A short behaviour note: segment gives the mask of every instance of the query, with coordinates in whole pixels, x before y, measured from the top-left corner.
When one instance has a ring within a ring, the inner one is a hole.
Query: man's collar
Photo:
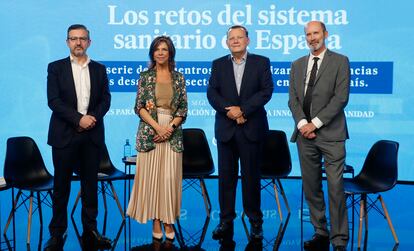
[[[70,59],[71,63],[75,63],[78,64],[78,60],[74,57],[72,56],[74,55],[70,54]],[[90,62],[91,61],[88,55],[86,55],[87,58],[84,64],[82,65],[83,67],[88,65]]]
[[[242,57],[242,61],[246,61],[248,53],[246,49],[246,52],[245,53]],[[233,61],[235,61],[235,59],[233,55],[231,53],[230,55],[230,59]]]
[[[323,58],[327,51],[327,48],[325,48],[320,54],[316,56],[311,53],[310,54],[310,59],[314,59],[312,58],[317,57],[321,59]]]

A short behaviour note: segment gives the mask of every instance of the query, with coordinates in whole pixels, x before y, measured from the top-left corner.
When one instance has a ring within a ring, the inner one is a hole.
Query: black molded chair
[[[360,248],[362,233],[363,220],[365,217],[365,233],[367,236],[368,230],[368,212],[373,209],[385,217],[388,223],[396,243],[398,245],[399,241],[393,226],[384,201],[380,193],[375,200],[370,199],[368,195],[387,191],[393,188],[397,182],[398,176],[397,164],[399,144],[394,141],[384,140],[380,140],[372,146],[365,160],[363,167],[358,175],[351,179],[345,179],[344,183],[345,193],[348,195],[356,195],[355,202],[353,203],[352,208],[356,204],[360,204],[360,212],[358,238],[358,248]],[[383,212],[376,204],[379,200],[382,206]]]
[[[124,180],[128,177],[125,173],[117,169],[113,164],[110,159],[107,147],[105,144],[102,148],[102,153],[98,173],[98,180],[100,187],[98,185],[98,193],[101,193],[103,199],[105,212],[104,217],[103,235],[106,231],[107,208],[107,204],[106,195],[107,195],[114,199],[116,203],[120,213],[123,221],[125,220],[125,216],[124,211],[119,201],[118,196],[116,192],[112,182],[118,180]],[[81,189],[77,195],[74,205],[72,209],[71,214],[72,220],[75,211],[77,207],[79,201],[81,197]],[[75,174],[74,180],[79,179],[79,177]],[[125,190],[125,183],[124,188]]]
[[[279,198],[279,194],[282,196],[288,212],[288,216],[290,216],[290,209],[287,198],[280,180],[282,178],[286,178],[290,173],[292,168],[291,161],[291,157],[287,139],[285,132],[278,130],[269,130],[268,134],[266,137],[263,147],[263,156],[261,168],[261,174],[262,184],[261,189],[266,191],[274,195],[277,204],[280,221],[282,222],[283,218],[281,206]],[[245,215],[243,211],[242,220],[244,228],[249,239],[249,233],[244,218]],[[273,187],[273,192],[269,191],[269,187]]]
[[[201,245],[204,240],[210,218],[211,208],[211,202],[203,179],[215,172],[213,160],[206,136],[202,129],[187,129],[183,129],[183,141],[184,145],[183,160],[183,192],[189,188],[193,188],[202,195],[206,212],[206,218],[201,235],[196,246],[201,247]],[[180,240],[181,241],[180,245],[185,245],[185,242],[181,226],[179,220],[177,220]],[[197,233],[190,235],[186,240],[196,240],[195,235],[199,234]]]
[[[7,145],[4,169],[4,176],[8,185],[19,190],[18,192],[4,230],[4,235],[6,235],[8,228],[15,211],[21,206],[23,205],[27,208],[26,202],[29,200],[27,236],[26,244],[30,246],[30,240],[32,217],[33,213],[38,209],[41,233],[43,228],[42,209],[41,204],[44,203],[50,207],[51,207],[51,200],[52,196],[51,192],[53,188],[53,177],[46,168],[40,152],[34,140],[29,137],[14,137],[7,140]],[[35,207],[33,210],[33,201],[36,193]],[[29,191],[29,196],[24,193]],[[50,201],[48,200],[47,195],[49,195]],[[19,199],[22,198],[19,205]]]
[[[6,235],[4,237],[4,242],[1,235],[0,236],[0,250],[6,250],[3,246],[7,246],[7,250],[11,250],[15,250],[15,241],[16,243],[15,236],[15,219],[13,216],[13,222],[12,227],[13,225],[13,230],[12,235],[13,233],[13,237],[10,241]],[[11,205],[15,204],[14,203],[14,190],[10,185],[6,184],[7,185],[0,186],[0,193],[9,189],[10,187],[11,189]],[[0,226],[2,226],[1,219],[1,211],[2,205],[0,205]]]

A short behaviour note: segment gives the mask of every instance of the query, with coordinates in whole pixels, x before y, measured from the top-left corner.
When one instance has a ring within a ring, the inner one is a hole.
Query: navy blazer
[[[69,143],[79,127],[79,121],[83,115],[77,111],[77,99],[71,64],[69,57],[48,64],[47,91],[48,105],[52,111],[49,128],[48,139],[48,144],[54,147],[61,148],[65,147]],[[90,60],[89,69],[91,86],[90,91],[90,99],[87,114],[94,116],[97,120],[95,127],[81,133],[87,133],[95,144],[100,145],[104,143],[104,128],[103,117],[109,109],[110,105],[111,96],[109,91],[108,82],[105,66],[95,61]]]
[[[215,131],[215,136],[218,141],[227,142],[232,138],[237,127],[241,127],[246,137],[251,141],[259,141],[263,139],[268,129],[267,115],[264,106],[271,98],[273,90],[273,83],[270,68],[270,62],[268,58],[258,55],[248,53],[240,90],[240,95],[238,95],[235,80],[232,60],[230,55],[219,58],[213,61],[211,74],[207,91],[207,97],[212,107],[216,110]],[[225,108],[229,106],[240,106],[244,116],[248,120],[243,124],[238,126],[236,121],[228,118]]]

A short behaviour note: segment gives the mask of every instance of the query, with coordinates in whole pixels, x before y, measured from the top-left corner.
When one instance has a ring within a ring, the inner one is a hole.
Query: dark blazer
[[[323,122],[323,126],[316,131],[317,137],[325,141],[342,141],[349,138],[348,133],[344,109],[348,102],[349,97],[350,79],[350,72],[349,61],[346,56],[327,50],[319,69],[316,77],[312,95],[311,118],[317,117]],[[295,126],[291,141],[295,142],[298,135],[297,123],[302,119],[307,119],[303,111],[304,91],[309,55],[298,59],[292,63],[290,76],[289,99],[288,103],[295,122]]]
[[[52,111],[49,128],[48,139],[48,144],[54,147],[61,148],[65,147],[71,140],[76,131],[79,126],[79,121],[83,115],[77,111],[77,99],[74,81],[71,66],[70,57],[69,57],[48,64],[47,91],[48,105]],[[109,109],[111,97],[109,90],[107,76],[105,67],[101,64],[91,60],[89,64],[89,69],[91,86],[90,91],[90,100],[87,114],[94,116],[98,120],[94,128],[82,133],[87,133],[95,144],[100,145],[104,143],[104,128],[103,117]]]
[[[268,124],[266,112],[264,106],[271,98],[273,90],[273,83],[270,68],[270,62],[268,58],[253,54],[248,53],[240,90],[240,97],[237,92],[231,56],[229,55],[214,60],[212,64],[212,70],[207,91],[207,97],[212,107],[216,110],[215,133],[216,139],[223,142],[229,141],[232,137],[238,125],[234,120],[229,119],[226,115],[227,111],[224,107],[233,106],[240,106],[243,113],[247,121],[241,126],[246,137],[252,141],[259,141],[263,139],[268,129]]]

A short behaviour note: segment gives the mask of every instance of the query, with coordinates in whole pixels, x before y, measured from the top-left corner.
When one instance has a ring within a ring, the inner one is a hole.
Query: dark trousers
[[[243,208],[251,223],[262,223],[263,215],[260,208],[261,200],[260,168],[262,142],[250,142],[245,136],[241,128],[238,128],[230,141],[226,142],[217,142],[218,151],[219,185],[220,221],[225,222],[232,222],[236,216],[235,209],[236,192],[239,170],[238,163],[240,159],[242,187]]]
[[[68,146],[61,148],[52,147],[53,162],[55,170],[54,175],[53,206],[53,216],[49,225],[49,229],[51,236],[56,236],[63,235],[67,228],[67,209],[71,186],[71,180],[74,170],[79,174],[81,181],[81,188],[82,210],[81,217],[84,231],[91,230],[96,230],[97,222],[96,223],[98,201],[97,194],[97,176],[100,160],[100,146],[95,145],[90,139],[87,132],[84,132],[75,134]]]

